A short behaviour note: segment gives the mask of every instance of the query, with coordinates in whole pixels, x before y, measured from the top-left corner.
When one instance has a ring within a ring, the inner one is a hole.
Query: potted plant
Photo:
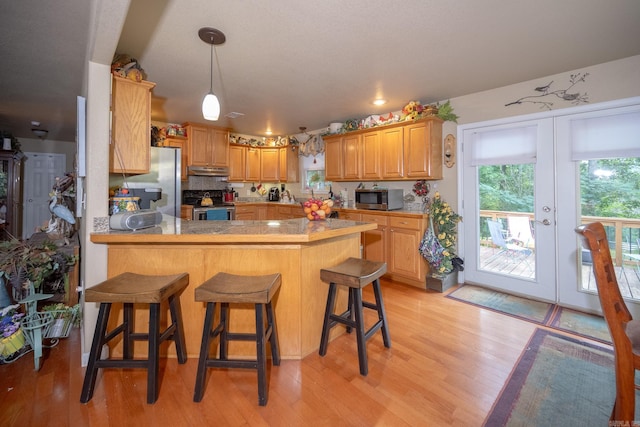
[[[36,292],[42,292],[43,285],[47,285],[54,291],[64,285],[65,275],[76,260],[76,256],[70,256],[60,251],[54,243],[48,241],[35,245],[14,238],[0,243],[0,277],[11,290],[15,300],[25,298],[31,282]]]
[[[463,260],[456,255],[455,250],[457,239],[457,224],[462,220],[461,216],[454,212],[450,205],[441,198],[437,191],[434,196],[428,203],[429,227],[426,231],[419,248],[420,252],[430,265],[431,270],[430,277],[427,277],[427,288],[443,291],[457,283],[457,271],[463,271]]]

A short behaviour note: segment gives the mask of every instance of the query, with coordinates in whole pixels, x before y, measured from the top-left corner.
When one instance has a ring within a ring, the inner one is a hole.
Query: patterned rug
[[[606,344],[612,344],[611,336],[605,321],[602,316],[595,315],[569,309],[564,307],[557,307],[551,320],[547,326],[560,330],[572,333],[586,338],[590,338]]]
[[[493,290],[478,286],[465,284],[451,292],[446,297],[504,314],[537,324],[568,332],[607,344],[611,344],[611,340],[607,325],[603,317],[558,306],[554,304],[533,300]]]
[[[546,330],[537,328],[484,423],[487,427],[509,426],[607,426],[615,397],[615,383],[612,351]],[[636,402],[640,401],[640,396],[636,396]]]
[[[554,305],[549,303],[532,300],[489,289],[483,287],[465,284],[447,295],[447,297],[460,301],[505,314],[541,325],[546,324],[551,318],[554,309]]]

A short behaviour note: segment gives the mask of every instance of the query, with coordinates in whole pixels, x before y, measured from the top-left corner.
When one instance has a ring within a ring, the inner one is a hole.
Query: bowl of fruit
[[[312,221],[319,220],[323,220],[329,217],[333,204],[333,200],[329,199],[319,199],[311,198],[301,203],[304,212],[307,218]]]

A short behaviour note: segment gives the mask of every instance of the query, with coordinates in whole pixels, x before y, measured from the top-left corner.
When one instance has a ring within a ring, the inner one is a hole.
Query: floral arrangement
[[[457,224],[462,220],[461,216],[454,212],[450,205],[441,198],[439,192],[436,192],[432,200],[429,202],[428,207],[430,218],[430,227],[426,232],[419,249],[421,253],[429,263],[431,267],[433,277],[442,277],[454,271],[462,271],[462,267],[463,261],[454,253],[457,240]]]
[[[419,180],[414,183],[413,188],[413,192],[418,196],[422,198],[423,202],[423,203],[427,203],[428,199],[428,195],[430,190],[430,187],[429,182],[428,184],[426,180]]]
[[[15,304],[6,307],[0,310],[0,332],[2,337],[7,338],[11,336],[19,330],[21,323],[21,319],[24,315],[24,313],[20,313],[16,310],[19,308],[19,304]]]

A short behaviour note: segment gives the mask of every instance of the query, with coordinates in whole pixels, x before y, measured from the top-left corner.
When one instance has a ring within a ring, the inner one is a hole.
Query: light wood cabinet
[[[372,129],[356,131],[341,135],[332,135],[325,137],[325,176],[328,181],[387,180],[442,179],[442,120],[436,117],[428,117],[416,121],[397,123]]]
[[[428,271],[427,263],[418,251],[419,245],[424,233],[426,222],[420,218],[400,217],[390,217],[388,231],[388,247],[389,255],[387,259],[388,269],[388,274],[401,276],[415,281],[419,283],[421,287],[426,286],[426,275]]]
[[[193,212],[194,206],[190,205],[181,205],[181,219],[186,220],[192,220],[193,216]]]
[[[260,173],[261,181],[273,182],[277,182],[280,178],[279,169],[279,148],[276,147],[272,148],[261,148],[260,163]]]
[[[299,182],[299,166],[297,153],[291,150],[289,146],[279,147],[255,147],[244,145],[231,144],[229,148],[229,181],[234,182],[242,181],[261,182]]]
[[[381,179],[401,179],[404,175],[403,145],[404,127],[393,127],[395,128],[385,129],[380,131],[381,143],[380,153],[381,163]]]
[[[336,136],[326,137],[324,138],[325,146],[325,181],[339,181],[343,180],[343,166],[344,161],[343,159],[342,140],[341,136],[337,135]]]
[[[350,135],[346,135],[342,137],[344,170],[343,171],[343,179],[360,179],[362,175],[361,168],[362,163],[361,156],[361,135],[355,134]]]
[[[166,138],[162,146],[169,147],[181,148],[181,181],[188,181],[188,172],[189,156],[188,139],[185,137],[172,136]]]
[[[111,119],[112,123],[111,134],[109,168],[109,173],[145,174],[150,171],[150,153],[151,139],[150,135],[151,121],[150,115],[151,109],[151,91],[156,83],[144,81],[138,82],[112,75],[112,82]]]
[[[404,141],[403,145],[404,151],[404,177],[410,179],[442,179],[442,121],[427,120],[410,124],[404,127]]]
[[[245,181],[246,173],[246,147],[239,145],[230,145],[229,150],[229,174],[228,181],[232,182]]]
[[[246,164],[245,179],[246,181],[259,182],[261,179],[261,150],[257,148],[253,147],[246,147]]]
[[[395,212],[374,211],[345,209],[339,209],[339,219],[378,223],[378,229],[363,232],[362,237],[363,258],[374,261],[387,263],[387,275],[394,280],[421,288],[426,288],[426,277],[429,271],[428,264],[418,251],[419,245],[427,226],[427,216],[420,214],[402,214]]]
[[[189,166],[229,167],[229,133],[228,129],[192,123],[186,123],[182,125],[187,129],[189,152]]]
[[[298,155],[298,151],[293,151],[290,146],[279,147],[279,177],[280,182],[299,182],[299,171],[300,169]]]
[[[388,219],[387,215],[361,214],[361,221],[368,222],[374,222],[378,224],[378,229],[367,231],[363,233],[363,257],[368,260],[382,262],[387,262],[387,227]]]
[[[362,152],[361,156],[362,160],[362,165],[361,178],[367,180],[378,180],[382,178],[381,173],[380,142],[380,131],[370,131],[362,135],[362,139],[361,148]]]
[[[236,204],[235,209],[235,220],[255,220],[256,216],[256,205],[248,205]]]

